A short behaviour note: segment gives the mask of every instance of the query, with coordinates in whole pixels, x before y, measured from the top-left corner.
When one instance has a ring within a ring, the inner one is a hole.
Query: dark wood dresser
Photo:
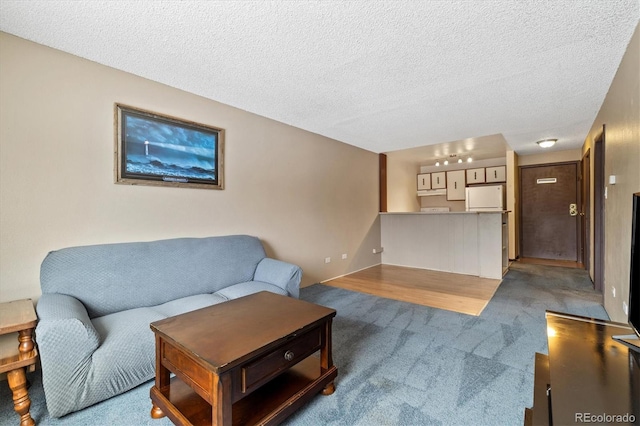
[[[640,425],[640,353],[632,350],[610,337],[614,335],[628,335],[634,333],[627,325],[548,311],[546,314],[549,355],[536,354],[535,363],[534,404],[533,408],[525,410],[525,425],[617,424],[631,424]]]

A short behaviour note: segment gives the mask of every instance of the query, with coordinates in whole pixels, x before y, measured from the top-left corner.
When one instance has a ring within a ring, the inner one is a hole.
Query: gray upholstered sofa
[[[158,320],[264,290],[298,298],[302,270],[294,265],[268,258],[259,239],[249,236],[225,236],[221,237],[174,239],[150,242],[123,243],[67,248],[49,253],[41,265],[41,281],[42,295],[36,306],[39,321],[35,332],[41,358],[44,391],[49,413],[52,417],[59,417],[119,394],[153,378],[155,374],[155,357],[154,336],[148,324]]]

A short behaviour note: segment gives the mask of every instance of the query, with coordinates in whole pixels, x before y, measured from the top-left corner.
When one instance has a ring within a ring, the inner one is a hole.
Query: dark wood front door
[[[578,162],[558,164],[522,167],[520,171],[521,183],[521,256],[527,258],[535,258],[574,261],[578,261],[578,236],[579,212],[577,180]]]

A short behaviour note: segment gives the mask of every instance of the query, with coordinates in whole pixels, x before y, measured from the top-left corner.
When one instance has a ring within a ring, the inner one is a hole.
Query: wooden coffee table
[[[167,415],[176,425],[228,425],[277,424],[318,393],[333,394],[337,370],[332,361],[331,328],[335,310],[296,299],[267,292],[261,292],[152,323],[151,327],[156,337],[156,380],[150,392],[152,403],[151,416],[156,419]]]

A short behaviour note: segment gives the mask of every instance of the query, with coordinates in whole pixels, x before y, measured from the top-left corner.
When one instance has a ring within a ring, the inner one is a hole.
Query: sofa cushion
[[[230,286],[218,291],[213,294],[223,297],[228,300],[234,299],[245,296],[262,291],[270,291],[270,292],[282,295],[287,296],[287,291],[282,288],[275,285],[259,281],[249,281]]]
[[[213,294],[201,294],[199,295],[189,296],[168,302],[151,308],[155,311],[167,317],[175,316],[184,313],[217,304],[228,300],[222,296]]]

